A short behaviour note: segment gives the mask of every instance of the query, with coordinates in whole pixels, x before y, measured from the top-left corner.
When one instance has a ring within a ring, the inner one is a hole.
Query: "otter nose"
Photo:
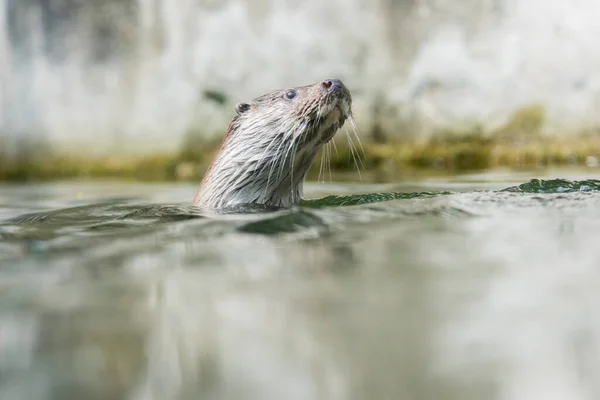
[[[331,89],[329,88],[336,87],[340,88],[344,87],[344,85],[341,80],[337,79],[327,79],[322,82],[322,85],[327,89]]]

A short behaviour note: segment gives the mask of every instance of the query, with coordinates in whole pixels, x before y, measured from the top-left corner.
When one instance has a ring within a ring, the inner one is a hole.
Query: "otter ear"
[[[251,106],[247,103],[237,103],[235,107],[237,113],[240,114],[241,114],[249,110]]]

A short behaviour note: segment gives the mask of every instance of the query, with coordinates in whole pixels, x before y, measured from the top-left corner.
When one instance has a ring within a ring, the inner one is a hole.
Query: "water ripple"
[[[600,180],[591,179],[579,181],[572,181],[564,179],[553,179],[549,180],[537,179],[533,179],[528,182],[519,185],[506,188],[501,191],[505,192],[528,193],[558,193],[581,192],[595,192],[600,191]]]

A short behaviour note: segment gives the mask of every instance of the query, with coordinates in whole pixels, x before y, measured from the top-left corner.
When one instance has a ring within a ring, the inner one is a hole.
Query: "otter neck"
[[[237,146],[232,143],[233,139],[229,137],[226,138],[218,155],[204,178],[199,191],[194,200],[194,204],[200,207],[211,208],[222,208],[242,204],[261,204],[279,207],[289,207],[299,202],[303,197],[303,185],[306,175],[316,156],[320,147],[315,145],[306,145],[302,139],[295,138],[291,135],[280,134],[280,140],[266,141],[258,146]],[[250,141],[254,138],[248,137],[244,140]],[[335,132],[338,127],[330,127]],[[319,138],[310,138],[315,141]]]

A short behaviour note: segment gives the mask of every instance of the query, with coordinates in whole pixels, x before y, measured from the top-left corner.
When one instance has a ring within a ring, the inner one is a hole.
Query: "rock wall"
[[[0,154],[4,157],[37,149],[79,154],[154,154],[177,151],[191,137],[215,138],[221,136],[233,112],[233,105],[274,89],[305,84],[333,76],[343,79],[354,95],[356,115],[361,135],[425,138],[438,130],[462,132],[477,124],[490,132],[505,123],[516,110],[533,105],[544,110],[543,132],[569,135],[600,126],[600,53],[598,49],[600,4],[597,0],[345,0],[320,1],[252,0],[0,0]]]

